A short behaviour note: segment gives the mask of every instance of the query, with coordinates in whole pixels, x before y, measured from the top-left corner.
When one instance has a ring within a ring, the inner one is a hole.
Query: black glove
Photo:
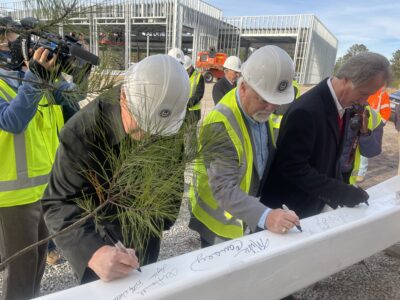
[[[366,193],[363,189],[347,184],[342,183],[335,186],[335,190],[327,190],[324,195],[319,195],[318,199],[323,201],[334,209],[335,209],[339,206],[353,207],[363,202],[366,202],[369,197],[368,193]]]
[[[353,207],[359,204],[367,201],[369,197],[368,193],[362,189],[362,188],[349,185],[350,188],[342,198],[338,201],[339,205],[350,207]]]

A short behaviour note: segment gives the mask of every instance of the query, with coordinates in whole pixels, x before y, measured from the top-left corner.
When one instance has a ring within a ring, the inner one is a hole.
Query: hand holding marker
[[[104,228],[104,231],[107,238],[112,242],[115,247],[125,252],[125,253],[129,253],[128,252],[126,248],[122,243],[122,242],[115,238],[107,228]],[[142,272],[140,267],[139,267],[136,269],[140,272]]]
[[[282,208],[283,210],[288,211],[292,211],[284,204],[283,203]],[[302,229],[300,225],[295,225],[297,229],[301,232],[302,232]]]

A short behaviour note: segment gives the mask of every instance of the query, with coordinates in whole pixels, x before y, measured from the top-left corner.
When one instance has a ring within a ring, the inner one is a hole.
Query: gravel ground
[[[295,293],[296,297],[300,299],[352,299],[357,300],[400,299],[400,258],[391,257],[380,251],[367,259]],[[370,164],[366,179],[362,185],[365,189],[397,174],[398,152],[397,135],[392,123],[388,123],[385,129],[383,149],[383,153],[379,156],[370,160]],[[198,249],[200,245],[198,234],[188,229],[187,225],[189,218],[186,199],[184,199],[179,217],[176,223],[169,231],[165,232],[160,255],[160,260]],[[66,289],[78,285],[68,263],[65,259],[61,264],[54,266],[47,266],[42,283],[42,291],[43,295]],[[212,108],[211,91],[212,85],[206,85],[205,103],[203,109],[207,111]],[[0,273],[0,284],[2,284],[2,273]]]

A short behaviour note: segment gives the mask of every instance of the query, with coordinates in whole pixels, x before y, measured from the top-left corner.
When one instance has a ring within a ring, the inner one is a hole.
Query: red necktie
[[[340,117],[339,113],[338,116],[338,121],[339,131],[339,135],[342,136],[343,132],[343,117]]]

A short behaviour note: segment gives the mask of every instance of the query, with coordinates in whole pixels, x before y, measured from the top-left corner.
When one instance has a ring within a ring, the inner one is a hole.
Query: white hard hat
[[[293,62],[289,55],[282,49],[276,46],[270,45],[259,48],[254,52],[244,64],[243,63],[242,74],[243,80],[265,100],[270,103],[280,105],[292,102],[294,98],[294,90],[292,86],[292,81],[294,77],[294,71]]]
[[[168,55],[175,58],[179,62],[183,65],[184,63],[184,55],[183,51],[179,48],[171,48],[173,49],[169,50]]]
[[[224,68],[232,70],[236,72],[241,72],[241,61],[239,57],[235,56],[229,56],[225,61],[223,65]]]
[[[184,58],[184,63],[183,65],[186,70],[188,70],[192,65],[192,60],[189,56],[185,55]]]
[[[129,110],[135,118],[138,124],[139,128],[148,133],[167,136],[177,133],[184,121],[189,94],[190,81],[187,73],[177,61],[168,55],[162,55],[160,54],[147,57],[127,70],[125,77],[125,82],[124,86]]]

